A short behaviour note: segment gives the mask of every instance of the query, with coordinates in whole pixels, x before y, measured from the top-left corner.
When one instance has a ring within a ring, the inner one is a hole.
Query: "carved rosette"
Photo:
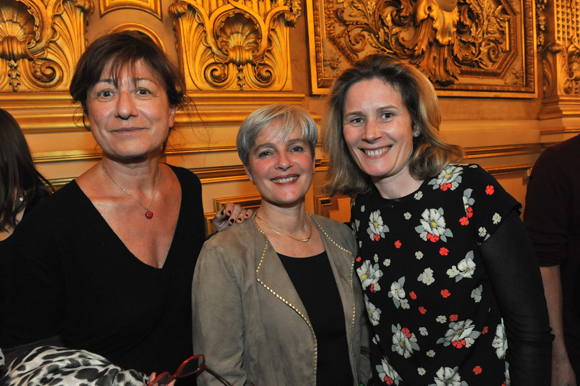
[[[169,14],[173,17],[178,44],[178,55],[188,91],[230,90],[291,91],[290,51],[289,44],[289,28],[295,25],[297,18],[301,16],[301,9],[298,0],[276,0],[249,1],[219,0],[211,4],[205,1],[185,0],[176,2],[169,7]]]
[[[74,68],[85,47],[84,32],[86,24],[86,16],[93,11],[93,3],[88,0],[5,0],[0,8],[0,92],[63,91],[68,89]]]

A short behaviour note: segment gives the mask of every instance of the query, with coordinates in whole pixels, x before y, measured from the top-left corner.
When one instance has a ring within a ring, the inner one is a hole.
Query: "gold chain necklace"
[[[154,213],[149,209],[153,203],[158,189],[160,178],[161,171],[161,167],[159,166],[158,174],[155,189],[151,201],[148,207],[147,207],[139,200],[134,196],[121,187],[114,181],[105,168],[103,164],[102,159],[100,163],[103,170],[107,176],[111,181],[115,185],[123,192],[134,199],[136,201],[146,210],[145,217],[148,219],[152,219]]]
[[[310,230],[309,235],[307,238],[303,239],[297,238],[290,235],[288,235],[277,230],[273,228],[258,216],[257,217],[257,213],[256,212],[256,217],[269,228],[274,232],[277,234],[288,237],[297,241],[304,242],[308,242],[310,239],[312,235],[312,225],[309,226]]]

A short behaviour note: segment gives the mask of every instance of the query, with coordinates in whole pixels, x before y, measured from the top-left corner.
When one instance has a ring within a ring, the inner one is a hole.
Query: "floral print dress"
[[[367,311],[372,327],[371,357],[374,378],[377,384],[399,385],[468,386],[509,384],[509,370],[505,360],[507,344],[502,318],[478,246],[489,238],[512,210],[521,210],[519,203],[505,191],[495,179],[477,165],[448,165],[437,177],[426,179],[417,191],[400,199],[390,200],[382,198],[377,190],[358,196],[352,206],[352,226],[359,243],[359,252],[354,265],[362,284]]]

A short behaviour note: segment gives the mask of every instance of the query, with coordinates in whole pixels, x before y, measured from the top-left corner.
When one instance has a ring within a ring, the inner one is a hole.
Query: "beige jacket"
[[[292,283],[276,253],[265,236],[251,219],[216,235],[205,243],[196,266],[193,282],[193,340],[195,354],[205,354],[206,364],[236,386],[248,385],[265,386],[304,386],[316,384],[317,342],[307,313]],[[355,239],[350,229],[343,224],[323,217],[312,215],[313,220],[319,230],[332,267],[344,308],[347,336],[350,352],[350,359],[356,386],[366,382],[370,376],[370,360],[361,353],[361,346],[368,347],[369,339],[362,293],[354,268]],[[198,377],[198,385],[222,385],[215,378],[205,373]]]

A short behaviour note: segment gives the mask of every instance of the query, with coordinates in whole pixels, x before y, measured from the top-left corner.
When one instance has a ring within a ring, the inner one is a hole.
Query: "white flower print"
[[[401,304],[401,308],[405,309],[409,309],[410,307],[408,300],[409,299],[402,299],[400,300]]]
[[[474,198],[471,197],[471,192],[472,194],[473,189],[469,188],[464,191],[463,198],[464,208],[467,214],[469,208],[473,206],[475,202]]]
[[[474,299],[476,303],[478,303],[480,302],[482,298],[483,287],[481,284],[480,286],[472,290],[471,294],[471,298],[473,298]]]
[[[469,167],[474,169],[479,167],[477,166],[479,165],[474,164],[472,165],[469,166]]]
[[[378,344],[379,341],[380,343],[380,338],[378,334],[375,334],[373,338],[372,337],[372,341],[374,344]]]
[[[500,360],[505,358],[506,351],[508,347],[508,344],[503,323],[503,318],[502,323],[497,325],[495,335],[492,344],[496,351],[496,354]]]
[[[378,254],[375,254],[373,257],[374,261],[377,262],[378,262],[379,259]]]
[[[461,176],[463,168],[461,166],[453,165],[447,165],[439,174],[436,178],[432,179],[428,184],[433,186],[434,191],[439,188],[443,191],[450,190],[455,190],[459,185],[463,181]]]
[[[390,259],[389,259],[385,259],[383,263],[383,265],[388,267],[389,265],[390,267],[391,261]]]
[[[417,200],[421,200],[423,196],[423,195],[422,191],[419,191],[414,194],[414,198]]]
[[[482,237],[486,236],[487,232],[486,228],[484,227],[480,227],[478,230],[479,236]]]
[[[401,379],[399,375],[389,363],[385,356],[383,358],[380,365],[376,365],[376,370],[380,379],[385,383],[399,385]]]
[[[496,225],[501,221],[501,216],[497,213],[495,213],[492,218],[493,224]]]
[[[379,238],[384,238],[385,236],[384,232],[388,232],[389,230],[387,226],[383,224],[383,220],[380,214],[380,210],[371,213],[369,219],[369,228],[366,230],[372,240],[377,241],[381,239]]]
[[[403,287],[403,286],[405,282],[405,278],[403,275],[397,282],[393,282],[391,285],[390,290],[388,294],[389,298],[393,298],[394,305],[398,308],[400,307],[402,298],[403,299],[405,299],[405,291]],[[404,308],[408,308],[408,304],[407,307],[402,307]]]
[[[408,328],[401,328],[401,324],[396,324],[398,326],[392,325],[392,334],[393,332],[392,341],[392,351],[397,353],[405,358],[408,358],[412,356],[414,350],[418,350],[420,349],[417,343],[417,339],[415,334],[411,333]]]
[[[417,280],[422,282],[427,285],[431,285],[435,280],[433,276],[433,270],[430,268],[426,268],[422,274],[420,274]]]
[[[437,242],[440,238],[443,242],[447,242],[447,237],[453,237],[451,230],[446,228],[446,222],[444,216],[444,212],[442,208],[437,209],[425,209],[420,220],[421,225],[414,228],[419,233],[421,238],[425,241]]]
[[[383,276],[383,272],[379,268],[378,264],[371,265],[371,262],[367,260],[356,270],[359,277],[361,281],[362,289],[365,290],[370,286],[370,292],[376,292],[380,290],[380,284],[378,283],[379,279]]]
[[[411,213],[407,212],[405,213],[404,214],[404,218],[407,220],[411,219],[412,216]]]
[[[436,372],[436,376],[434,379],[435,383],[428,386],[469,386],[466,382],[461,380],[460,374],[458,373],[459,367],[452,368],[448,367],[442,367]]]
[[[364,295],[364,299],[366,307],[369,317],[369,319],[373,326],[379,325],[380,315],[383,312],[379,309],[369,301],[368,297],[365,293]]]
[[[424,374],[425,376],[426,370],[424,368],[420,367],[419,366],[418,371],[419,375],[423,376]]]
[[[421,327],[420,326],[419,331],[422,336],[428,336],[428,332],[427,328],[423,327]]]
[[[362,213],[366,212],[365,211],[365,207],[366,206],[362,205],[360,210],[361,210]]]
[[[506,360],[505,365],[505,370],[504,374],[506,378],[505,386],[510,386],[511,384],[511,380],[509,370],[509,364]]]
[[[358,232],[360,227],[360,220],[356,219],[351,224],[351,228],[354,230],[352,231]]]
[[[444,337],[437,340],[437,344],[442,344],[446,347],[452,345],[459,349],[463,347],[469,348],[482,333],[474,330],[475,326],[472,320],[468,319],[467,320],[456,322],[451,322],[447,331]]]
[[[362,241],[359,241],[359,248],[362,248]]]
[[[436,354],[434,350],[430,350],[426,352],[426,355],[430,357],[434,357]]]
[[[415,257],[419,260],[421,260],[424,256],[423,252],[419,251],[415,252]]]
[[[437,322],[442,323],[440,324],[446,323],[447,319],[446,316],[442,315],[439,315],[436,319]]]
[[[450,278],[455,278],[456,282],[460,281],[463,278],[472,278],[474,273],[475,273],[476,265],[473,260],[474,256],[473,251],[469,251],[466,255],[464,259],[460,261],[457,267],[454,265],[446,272]]]

